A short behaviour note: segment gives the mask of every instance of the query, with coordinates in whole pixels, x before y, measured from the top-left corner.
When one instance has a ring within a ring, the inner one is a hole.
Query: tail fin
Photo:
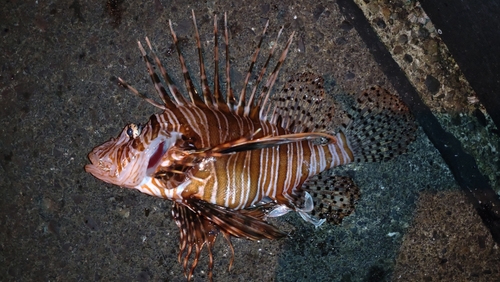
[[[286,83],[282,91],[274,94],[272,115],[269,121],[295,133],[304,132],[324,132],[329,133],[342,131],[348,139],[349,145],[353,152],[355,161],[360,162],[386,161],[405,152],[409,143],[415,139],[416,126],[413,117],[404,103],[397,97],[379,86],[374,86],[360,93],[353,106],[345,111],[345,107],[327,95],[323,87],[324,81],[322,77],[312,73],[300,73],[290,77]]]
[[[385,161],[390,159],[405,152],[408,146],[415,138],[416,125],[413,117],[404,103],[396,96],[391,94],[386,90],[378,86],[374,86],[369,89],[364,91],[356,98],[356,102],[347,115],[347,120],[342,129],[347,138],[354,155],[356,162],[366,162]]]

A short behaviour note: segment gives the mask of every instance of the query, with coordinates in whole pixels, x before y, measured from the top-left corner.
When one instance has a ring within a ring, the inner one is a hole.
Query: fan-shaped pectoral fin
[[[264,221],[265,214],[270,205],[264,205],[242,210],[232,210],[196,199],[188,199],[180,203],[174,202],[172,213],[174,219],[180,230],[180,242],[178,259],[183,264],[186,277],[190,280],[197,265],[202,250],[205,245],[207,246],[209,258],[208,273],[210,281],[212,276],[213,262],[213,258],[212,249],[217,235],[221,232],[231,248],[233,256],[231,258],[229,267],[231,267],[234,257],[234,250],[230,240],[231,236],[246,238],[251,240],[270,239],[277,239],[287,235],[280,231],[275,227]],[[194,250],[194,254],[190,267],[188,265]]]

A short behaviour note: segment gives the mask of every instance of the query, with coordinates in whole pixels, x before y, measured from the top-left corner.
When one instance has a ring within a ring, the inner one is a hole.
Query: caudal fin
[[[374,86],[359,94],[354,105],[347,113],[347,118],[346,122],[342,127],[353,153],[356,162],[366,162],[385,161],[390,159],[405,152],[408,146],[415,138],[416,125],[414,119],[406,105],[396,96],[391,94],[386,90],[378,86]]]

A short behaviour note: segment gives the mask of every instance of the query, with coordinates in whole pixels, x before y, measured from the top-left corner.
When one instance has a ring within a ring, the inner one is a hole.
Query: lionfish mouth
[[[106,161],[102,159],[93,151],[88,155],[89,161],[90,159],[91,164],[85,165],[85,171],[91,174],[97,178],[109,183],[113,183],[113,179],[116,175],[116,168],[112,161]]]
[[[141,169],[141,165],[135,165],[123,160],[114,160],[109,157],[111,156],[102,156],[94,150],[88,155],[88,157],[91,163],[85,166],[85,170],[97,178],[109,183],[122,186],[135,186],[136,182],[131,179],[140,180]],[[147,167],[142,166],[146,176],[153,176],[163,157],[168,148],[167,143],[162,140],[156,147],[152,147],[149,152],[142,158],[144,165],[147,161]],[[139,157],[135,162],[142,162]],[[120,164],[122,165],[120,170]]]

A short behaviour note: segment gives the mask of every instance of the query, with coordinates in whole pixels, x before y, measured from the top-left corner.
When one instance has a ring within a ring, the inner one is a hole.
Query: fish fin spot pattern
[[[275,94],[272,99],[274,104],[271,120],[271,122],[291,131],[296,133],[303,132],[329,132],[333,133],[340,123],[338,120],[340,119],[342,112],[336,102],[331,99],[326,95],[324,87],[324,79],[318,75],[310,72],[306,72],[293,75],[288,79],[280,92]]]
[[[348,119],[342,129],[347,137],[350,146],[354,154],[355,162],[366,162],[387,161],[405,152],[408,146],[415,138],[415,132],[417,127],[413,117],[407,107],[401,99],[379,86],[374,86],[361,92],[356,99],[355,105],[348,111]]]
[[[350,177],[344,176],[338,176],[324,175],[327,173],[323,173],[311,177],[302,185],[297,204],[308,210],[311,216],[316,217],[322,220],[326,219],[327,222],[333,224],[340,224],[343,218],[349,215],[355,210],[355,206],[360,196],[359,188],[354,183]],[[314,202],[314,207],[308,207],[308,193]]]

